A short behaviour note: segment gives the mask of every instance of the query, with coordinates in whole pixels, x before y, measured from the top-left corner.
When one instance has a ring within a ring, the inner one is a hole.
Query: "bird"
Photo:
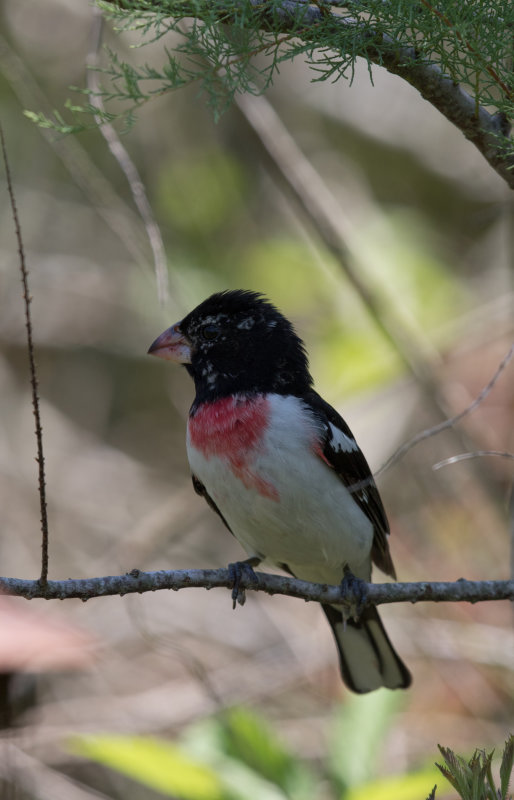
[[[345,420],[314,390],[305,345],[288,319],[268,299],[258,292],[239,289],[214,293],[154,340],[147,353],[183,365],[194,381],[195,397],[188,416],[186,446],[194,490],[207,502],[248,554],[248,560],[230,566],[254,568],[264,561],[302,580],[334,585],[354,581],[358,587],[371,580],[372,561],[382,572],[397,579],[389,548],[389,526],[383,504],[367,462]],[[348,616],[343,605],[321,604],[337,644],[342,682],[359,695],[379,688],[404,689],[411,684],[411,674],[392,645],[375,606],[361,603],[359,616]]]

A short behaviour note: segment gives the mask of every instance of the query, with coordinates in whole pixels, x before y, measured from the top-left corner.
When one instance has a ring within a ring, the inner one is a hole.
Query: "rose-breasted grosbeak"
[[[314,391],[304,345],[289,322],[272,304],[255,292],[237,290],[212,295],[153,342],[148,353],[183,364],[195,382],[196,395],[187,424],[187,448],[194,489],[208,502],[248,553],[252,567],[265,560],[299,578],[319,583],[338,584],[348,569],[359,580],[370,581],[372,560],[383,572],[396,577],[387,542],[389,529],[382,502],[366,461],[344,419]],[[408,687],[412,677],[391,644],[375,607],[366,607],[358,620],[344,620],[340,606],[322,605],[338,645],[343,680],[354,692],[363,693],[385,686],[392,689]]]

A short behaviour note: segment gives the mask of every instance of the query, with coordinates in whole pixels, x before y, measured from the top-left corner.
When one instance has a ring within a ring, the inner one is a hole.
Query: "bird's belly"
[[[268,429],[259,448],[249,453],[246,461],[239,459],[236,465],[224,456],[203,453],[188,441],[188,454],[192,471],[203,483],[236,537],[250,556],[256,555],[274,564],[287,564],[294,574],[303,579],[321,582],[336,583],[342,579],[344,566],[348,564],[353,573],[365,579],[370,577],[370,554],[374,527],[334,472],[314,453],[311,441],[303,441],[297,430],[281,437],[276,432]]]

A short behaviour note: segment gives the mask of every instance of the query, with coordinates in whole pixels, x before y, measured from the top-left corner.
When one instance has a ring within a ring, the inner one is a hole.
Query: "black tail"
[[[357,622],[351,619],[347,620],[345,625],[342,612],[338,606],[322,605],[323,609],[331,626],[339,652],[341,673],[344,682],[353,692],[364,693],[383,687],[392,689],[407,688],[411,683],[411,674],[394,649],[375,607],[366,608]]]

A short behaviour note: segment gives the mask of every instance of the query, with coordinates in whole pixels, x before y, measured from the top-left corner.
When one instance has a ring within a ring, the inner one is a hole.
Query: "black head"
[[[270,393],[302,395],[313,385],[304,346],[291,324],[271,303],[258,293],[242,290],[215,293],[199,305],[180,322],[163,333],[152,345],[148,352],[184,364],[194,380],[196,389],[196,404],[235,393]]]

